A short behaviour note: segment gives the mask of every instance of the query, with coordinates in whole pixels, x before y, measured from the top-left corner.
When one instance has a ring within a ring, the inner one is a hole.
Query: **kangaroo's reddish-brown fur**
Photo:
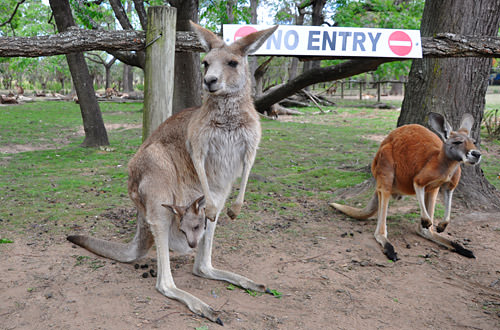
[[[331,206],[350,216],[360,219],[366,219],[378,212],[378,220],[375,238],[382,246],[386,255],[393,260],[397,260],[397,254],[387,238],[387,230],[386,221],[388,204],[391,196],[396,197],[403,195],[416,195],[421,209],[421,220],[419,233],[423,236],[468,257],[473,257],[473,253],[463,248],[460,244],[451,241],[434,232],[432,225],[436,200],[440,187],[444,193],[445,213],[444,220],[439,223],[436,228],[437,232],[443,232],[450,221],[451,201],[453,191],[458,184],[461,174],[460,164],[464,163],[472,165],[479,163],[481,156],[469,134],[474,122],[472,116],[468,114],[464,115],[460,128],[456,131],[452,131],[451,127],[441,115],[432,112],[429,116],[429,122],[432,128],[441,136],[442,140],[430,130],[420,125],[415,124],[407,125],[397,128],[388,135],[381,144],[372,164],[372,173],[376,180],[376,191],[367,207],[360,209],[332,202]]]

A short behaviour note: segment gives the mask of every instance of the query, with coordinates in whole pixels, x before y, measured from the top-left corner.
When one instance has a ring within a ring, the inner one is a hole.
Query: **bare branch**
[[[269,110],[272,105],[310,85],[321,82],[336,80],[345,78],[362,73],[374,70],[380,65],[384,63],[398,60],[399,59],[387,58],[363,58],[357,59],[349,60],[333,66],[317,68],[313,68],[307,71],[286,83],[280,87],[272,90],[255,100],[255,106],[257,110],[262,113]]]
[[[27,0],[19,0],[17,3],[15,8],[9,19],[6,22],[0,23],[0,27],[4,26],[11,23],[12,20],[16,14],[18,9],[20,5],[24,3]]]
[[[133,30],[133,28],[123,7],[120,0],[109,0],[109,2],[114,12],[116,17],[120,23],[120,24],[124,30]]]
[[[86,53],[85,56],[85,58],[93,62],[98,64],[105,65],[106,63],[104,59],[98,54],[92,53]]]
[[[64,32],[53,35],[33,37],[0,37],[0,57],[29,57],[50,56],[77,52],[97,50],[111,51],[126,50],[140,50],[144,49],[145,41],[145,33],[141,31],[113,31],[85,30],[73,27]]]
[[[144,7],[144,1],[140,0],[133,0],[135,8],[141,24],[142,29],[145,30],[147,29],[147,16],[146,11]]]
[[[86,30],[72,27],[71,31],[48,36],[26,37],[0,37],[0,57],[28,57],[49,56],[82,51],[101,50],[110,52],[117,51],[135,51],[144,50],[145,44],[145,33],[141,31],[127,30],[118,31]],[[500,57],[500,37],[477,37],[465,36],[447,33],[448,34],[439,34],[434,37],[422,37],[423,56],[428,57]],[[202,52],[203,49],[194,32],[178,31],[176,35],[176,52]],[[390,60],[407,60],[399,58]],[[312,57],[302,57],[307,60]],[[313,59],[321,59],[319,56]],[[330,59],[333,57],[324,57]]]

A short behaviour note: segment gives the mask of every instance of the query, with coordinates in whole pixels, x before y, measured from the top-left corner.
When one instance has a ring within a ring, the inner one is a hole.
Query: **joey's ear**
[[[238,49],[243,55],[248,55],[253,53],[257,51],[268,38],[278,29],[279,25],[274,26],[274,27],[252,33],[235,41],[230,47],[234,49]]]
[[[175,205],[161,204],[164,207],[168,209],[173,213],[178,216],[182,218],[182,217],[184,214],[185,213],[183,209]]]
[[[452,128],[451,126],[445,119],[442,115],[437,113],[433,112],[429,113],[429,118],[428,122],[429,124],[441,138],[445,142],[449,137],[451,130],[452,132]]]
[[[198,198],[198,199],[193,202],[193,206],[195,207],[195,211],[198,212],[201,208],[205,207],[205,196],[203,195]]]
[[[471,130],[474,123],[474,119],[472,115],[468,113],[465,113],[462,118],[460,126],[459,131],[467,130],[467,133],[470,137]]]
[[[191,26],[198,36],[198,38],[207,53],[208,52],[212,49],[221,47],[225,44],[224,43],[218,36],[211,31],[191,21],[190,22]]]

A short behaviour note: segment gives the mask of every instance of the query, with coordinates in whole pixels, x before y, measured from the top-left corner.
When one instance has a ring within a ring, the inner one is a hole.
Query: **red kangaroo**
[[[374,238],[382,245],[385,256],[394,261],[398,260],[397,254],[387,237],[387,229],[386,220],[389,201],[391,195],[396,198],[402,195],[416,195],[421,211],[421,220],[418,233],[424,237],[469,258],[475,258],[473,252],[464,248],[458,243],[443,237],[434,231],[432,226],[436,200],[440,187],[443,193],[445,210],[444,219],[436,225],[437,232],[443,232],[450,222],[450,217],[452,194],[460,179],[461,173],[460,163],[475,165],[480,162],[481,154],[475,146],[475,142],[469,135],[475,119],[469,114],[465,114],[462,119],[460,127],[457,131],[453,131],[451,126],[439,113],[429,113],[429,124],[441,138],[425,127],[415,124],[405,125],[394,130],[383,141],[372,163],[372,173],[376,181],[376,190],[368,205],[363,209],[358,209],[348,206],[335,203],[329,205],[354,218],[361,219],[366,219],[378,212],[378,220]]]

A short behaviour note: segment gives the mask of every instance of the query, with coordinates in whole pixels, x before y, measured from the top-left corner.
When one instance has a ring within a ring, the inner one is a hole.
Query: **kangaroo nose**
[[[208,86],[206,87],[210,87],[213,84],[217,82],[217,77],[213,76],[209,76],[204,78],[204,83]]]
[[[473,150],[472,152],[471,150],[471,155],[476,158],[480,158],[481,157],[481,153],[479,151]]]

